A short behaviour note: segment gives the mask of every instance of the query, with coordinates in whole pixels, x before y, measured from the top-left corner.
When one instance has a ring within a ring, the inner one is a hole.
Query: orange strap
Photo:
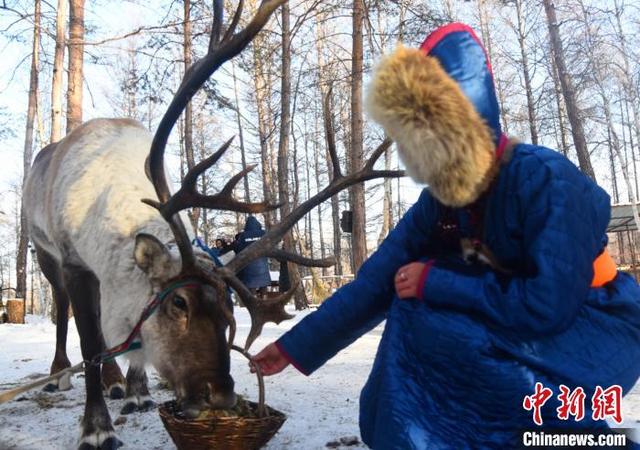
[[[613,280],[616,276],[617,270],[615,262],[605,247],[603,252],[595,259],[593,264],[594,274],[591,287],[598,288]]]

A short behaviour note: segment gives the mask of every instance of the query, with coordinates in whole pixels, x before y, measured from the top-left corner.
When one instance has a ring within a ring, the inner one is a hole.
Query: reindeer
[[[114,449],[123,445],[114,432],[101,387],[102,382],[109,386],[122,378],[117,366],[97,360],[104,349],[123,342],[134,330],[150,298],[162,299],[156,311],[140,325],[140,348],[128,353],[129,367],[126,377],[126,402],[123,412],[152,407],[144,367],[149,362],[175,389],[178,404],[187,417],[196,417],[203,408],[228,408],[235,404],[234,382],[230,374],[229,348],[235,336],[235,323],[226,288],[233,288],[251,315],[252,326],[244,346],[247,350],[267,322],[279,323],[291,317],[284,308],[298,286],[277,298],[257,299],[235,274],[254,259],[267,256],[309,266],[330,266],[334,259],[313,260],[276,248],[284,236],[309,210],[347,187],[373,178],[402,176],[402,172],[374,170],[374,164],[391,143],[385,140],[374,152],[364,167],[344,177],[341,172],[334,146],[329,147],[335,175],[327,187],[299,205],[255,243],[239,253],[226,266],[218,268],[191,246],[192,230],[186,227],[179,214],[187,208],[198,207],[255,214],[277,209],[281,205],[265,203],[244,203],[232,197],[234,186],[256,166],[251,166],[232,177],[218,194],[204,195],[196,191],[196,178],[213,166],[230,146],[230,140],[187,173],[178,192],[171,195],[164,170],[164,150],[172,128],[192,96],[221,65],[241,52],[263,27],[275,9],[287,0],[264,0],[244,30],[235,33],[244,6],[241,0],[229,27],[222,37],[223,0],[215,0],[208,54],[190,67],[153,137],[140,123],[127,119],[97,119],[84,123],[59,142],[44,148],[36,158],[25,187],[23,204],[41,268],[52,285],[58,312],[57,342],[52,374],[70,365],[65,350],[67,308],[72,304],[85,364],[86,401],[78,448],[83,450]]]

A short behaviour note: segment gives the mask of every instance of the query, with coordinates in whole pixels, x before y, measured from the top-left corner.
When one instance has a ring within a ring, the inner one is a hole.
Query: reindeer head
[[[195,418],[204,407],[229,408],[235,404],[234,383],[229,374],[230,362],[225,331],[230,326],[230,341],[235,333],[232,306],[225,284],[214,279],[201,279],[182,274],[182,266],[179,255],[153,236],[146,234],[137,234],[133,256],[137,265],[147,275],[154,291],[163,295],[161,302],[152,316],[146,321],[142,330],[147,356],[162,376],[168,380],[176,391],[179,403],[186,416]],[[205,268],[211,262],[197,257],[196,262]]]
[[[308,266],[331,266],[335,259],[313,260],[275,248],[286,233],[307,213],[318,204],[354,184],[374,178],[402,176],[401,171],[377,171],[373,169],[375,162],[391,143],[387,140],[376,150],[363,168],[346,176],[341,174],[335,148],[331,144],[329,150],[334,168],[334,178],[327,187],[299,205],[257,241],[237,254],[226,266],[218,268],[195,257],[191,243],[178,213],[187,208],[198,207],[255,214],[277,209],[280,205],[265,203],[244,203],[232,197],[234,186],[256,166],[250,166],[231,178],[218,194],[202,195],[196,191],[196,179],[205,171],[217,162],[231,144],[231,139],[210,156],[192,168],[184,177],[181,188],[172,196],[168,187],[164,170],[164,151],[171,130],[192,96],[221,65],[241,52],[262,28],[274,10],[287,0],[263,0],[256,14],[242,31],[234,34],[244,4],[241,0],[228,29],[221,40],[223,0],[214,0],[214,14],[208,54],[189,68],[154,137],[147,163],[148,173],[159,200],[141,200],[157,209],[171,227],[180,255],[173,257],[163,244],[150,235],[138,235],[136,239],[135,258],[139,267],[146,272],[157,290],[170,290],[150,325],[158,337],[153,343],[144,342],[146,347],[151,346],[152,361],[158,370],[175,386],[183,411],[190,416],[197,415],[202,407],[226,407],[234,404],[233,381],[229,374],[229,350],[235,335],[235,324],[231,305],[228,301],[227,287],[233,289],[250,313],[252,326],[244,346],[246,350],[260,333],[265,322],[279,323],[291,317],[283,308],[299,286],[294,286],[287,293],[275,298],[257,299],[235,274],[256,258],[273,257]],[[226,327],[230,327],[228,342],[225,338]],[[173,289],[179,281],[188,283]]]

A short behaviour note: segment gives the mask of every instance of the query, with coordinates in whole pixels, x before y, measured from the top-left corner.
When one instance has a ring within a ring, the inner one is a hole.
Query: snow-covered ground
[[[324,449],[329,441],[348,436],[358,436],[358,404],[359,392],[367,377],[383,329],[379,326],[338,355],[312,376],[306,377],[291,368],[276,376],[266,379],[267,403],[288,414],[288,419],[279,432],[268,445],[267,449]],[[49,394],[37,390],[22,395],[16,400],[0,406],[0,450],[74,450],[84,403],[84,381],[80,375],[73,378],[74,387],[71,391]],[[28,316],[28,325],[0,325],[0,391],[11,388],[47,374],[54,350],[56,328],[44,318]],[[115,426],[118,435],[125,443],[125,449],[144,450],[171,450],[175,448],[156,411],[126,415],[126,421]],[[232,356],[232,370],[237,392],[251,398],[257,398],[256,377],[248,373],[246,360],[235,352]],[[640,385],[625,397],[623,408],[625,426],[636,427],[640,416]],[[296,318],[279,326],[267,325],[262,335],[251,348],[256,352],[299,321],[307,313],[298,313]],[[81,361],[79,339],[72,320],[69,329],[68,351],[72,364]],[[158,403],[171,398],[171,393],[158,387],[158,376],[151,370],[150,375],[151,394]],[[238,342],[243,342],[250,323],[246,310],[241,309],[236,312],[238,324]],[[106,400],[113,420],[120,418],[121,400]],[[342,449],[362,449],[367,447],[361,444]]]
[[[306,377],[290,367],[278,375],[265,379],[267,403],[287,414],[288,419],[266,449],[324,449],[327,442],[349,436],[359,436],[358,421],[358,403],[359,393],[369,372],[382,330],[377,328],[341,353],[312,376]],[[0,406],[0,450],[69,450],[75,448],[84,402],[84,379],[78,375],[73,378],[73,390],[50,394],[35,390],[22,395],[16,400]],[[55,347],[55,326],[46,319],[28,315],[28,325],[0,324],[0,391],[12,388],[48,374]],[[156,411],[145,413],[136,413],[126,416],[126,422],[115,426],[116,431],[128,450],[171,450],[175,448]],[[236,392],[252,399],[258,398],[256,376],[249,373],[246,358],[233,351],[232,358],[232,374],[236,383]],[[307,313],[298,313],[295,318],[278,326],[272,324],[266,325],[262,335],[253,345],[251,351],[256,352],[292,326]],[[73,365],[82,359],[75,324],[71,321],[69,326],[68,355]],[[157,403],[173,398],[170,391],[159,389],[157,374],[151,370],[149,374],[151,395]],[[238,335],[236,342],[243,343],[251,321],[245,309],[237,308]],[[107,400],[112,419],[116,420],[123,404],[122,400]],[[367,448],[362,445],[342,448],[357,449]],[[119,360],[124,371],[125,362]]]

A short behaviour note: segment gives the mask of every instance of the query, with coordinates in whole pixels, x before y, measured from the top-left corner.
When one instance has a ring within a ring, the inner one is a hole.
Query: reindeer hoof
[[[43,387],[43,391],[51,393],[58,391],[58,385],[53,383],[48,383]]]
[[[103,442],[99,448],[101,449],[99,450],[115,450],[123,446],[123,442],[118,439],[116,436],[109,438]]]
[[[134,402],[127,402],[122,408],[120,412],[123,415],[128,415],[138,410],[138,405]]]
[[[143,402],[139,407],[139,411],[142,412],[146,412],[155,409],[156,405],[156,403],[152,400],[149,399],[144,401]]]
[[[92,436],[89,438],[84,438],[80,444],[77,450],[116,450],[124,445],[122,441],[120,441],[112,432],[97,446],[93,444],[98,437],[97,435]]]
[[[121,415],[127,415],[137,411],[142,412],[146,412],[155,409],[156,403],[147,396],[143,396],[139,397],[130,397],[126,400],[126,404],[124,406],[121,410]]]
[[[125,397],[125,393],[124,388],[119,384],[115,384],[117,385],[112,385],[109,389],[109,395],[110,399],[122,399]]]

